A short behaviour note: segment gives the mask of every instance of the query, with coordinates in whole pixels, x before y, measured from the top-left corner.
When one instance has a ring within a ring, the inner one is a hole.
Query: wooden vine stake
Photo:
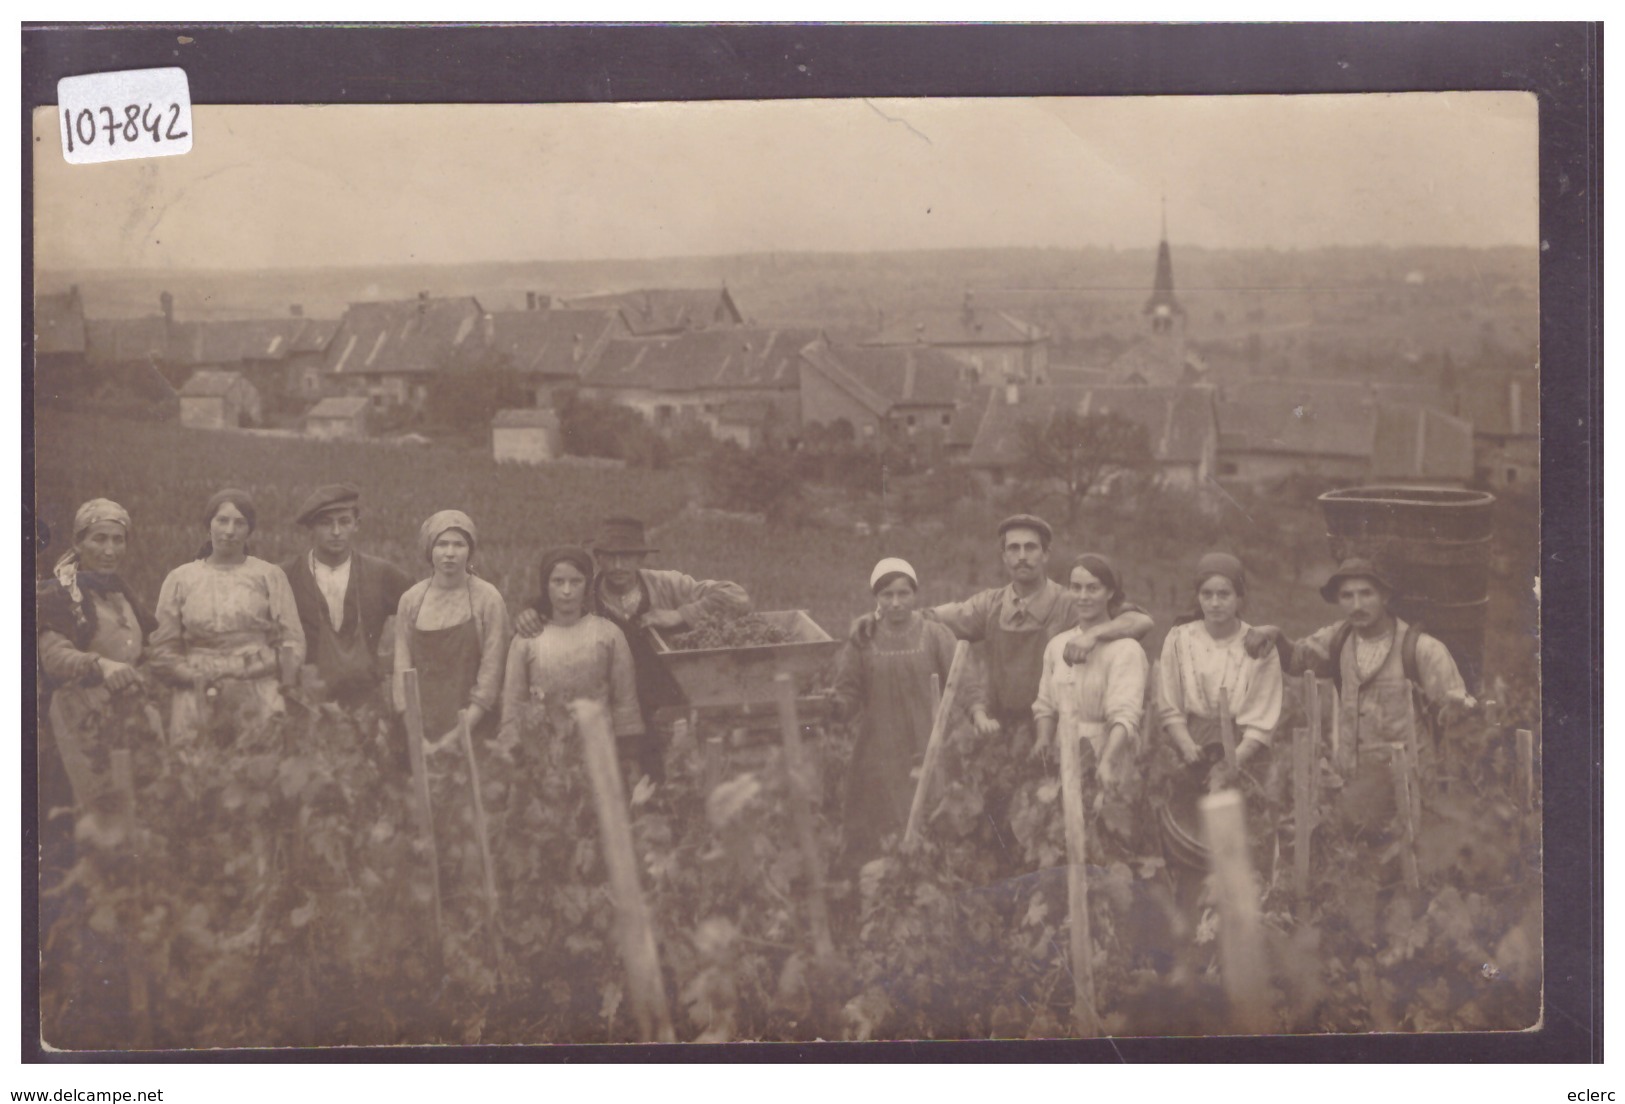
[[[128,926],[125,947],[129,1005],[132,1033],[131,1045],[138,1050],[152,1046],[152,1033],[150,996],[145,959],[139,940],[139,924],[133,923]],[[110,752],[109,764],[112,781],[120,799],[119,814],[121,833],[139,880],[140,848],[136,838],[138,823],[136,815],[137,799],[134,791],[132,756],[128,748]],[[132,912],[140,914],[139,904]]]
[[[482,884],[493,969],[501,971],[501,959],[498,935],[498,902],[494,864],[490,847],[488,822],[483,802],[480,774],[465,713],[459,713],[459,736],[468,766],[476,833],[482,861]]]
[[[1074,988],[1073,1016],[1075,1029],[1080,1037],[1099,1037],[1102,1033],[1094,984],[1091,925],[1088,907],[1087,831],[1083,805],[1081,756],[1076,738],[1063,733],[1059,735],[1063,811],[1068,859],[1067,879],[1071,970]]]
[[[1407,718],[1404,742],[1411,831],[1414,839],[1420,832],[1422,821],[1422,775],[1419,751],[1420,742],[1414,691],[1407,685],[1405,695]]]
[[[1221,745],[1224,753],[1224,760],[1228,768],[1234,770],[1237,765],[1234,725],[1229,700],[1229,687],[1221,686],[1219,693],[1219,713]]]
[[[1244,805],[1239,791],[1226,790],[1200,798],[1199,805],[1220,914],[1220,967],[1236,1031],[1259,1035],[1270,1030],[1269,984],[1258,899],[1247,850]]]
[[[933,682],[934,711],[933,722],[904,834],[905,847],[917,843],[924,823],[933,779],[939,760],[949,718],[952,713],[969,654],[969,643],[962,640],[956,644],[946,683],[938,699]]]
[[[1391,768],[1394,784],[1396,809],[1401,829],[1399,848],[1403,877],[1408,890],[1415,893],[1421,887],[1416,852],[1417,825],[1413,817],[1413,799],[1414,781],[1411,776],[1410,761],[1405,743],[1390,743]]]
[[[801,739],[799,719],[797,715],[795,685],[791,675],[782,671],[774,676],[774,694],[780,721],[785,754],[790,809],[808,885],[808,912],[816,959],[827,961],[834,957],[834,947],[824,890],[822,866],[819,855],[810,799],[806,787],[809,775]]]
[[[1318,677],[1312,672],[1306,672],[1303,681],[1305,711],[1308,721],[1308,728],[1293,730],[1293,783],[1295,834],[1294,847],[1294,888],[1300,902],[1307,902],[1310,891],[1310,869],[1312,850],[1312,833],[1318,822],[1318,761],[1321,744],[1321,719]]]
[[[617,917],[616,930],[623,965],[626,971],[629,1004],[643,1041],[675,1042],[675,1035],[662,979],[651,917],[640,885],[626,797],[609,720],[602,704],[585,698],[571,704],[595,801],[601,846]]]
[[[409,668],[401,673],[410,761],[416,798],[415,803],[420,841],[431,870],[433,942],[432,956],[439,972],[442,950],[442,903],[437,845],[434,831],[430,792],[424,748],[424,729],[418,675],[415,669]]]

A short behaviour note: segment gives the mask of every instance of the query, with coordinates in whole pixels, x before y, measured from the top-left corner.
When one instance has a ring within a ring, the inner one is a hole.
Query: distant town
[[[457,372],[501,376],[501,404],[478,415],[496,459],[545,464],[573,451],[561,432],[560,404],[580,400],[629,408],[667,439],[699,432],[749,448],[796,448],[815,435],[880,448],[902,444],[997,487],[1021,472],[1023,431],[1062,415],[1115,414],[1145,428],[1159,482],[1172,488],[1240,484],[1267,491],[1287,479],[1506,488],[1538,483],[1537,355],[1516,340],[1479,359],[1427,344],[1428,313],[1405,305],[1426,290],[1429,273],[1414,268],[1387,285],[1366,278],[1360,304],[1314,308],[1329,338],[1281,346],[1272,331],[1312,329],[1312,323],[1266,319],[1260,296],[1230,295],[1243,306],[1195,308],[1175,278],[1176,254],[1165,233],[1139,290],[1115,288],[1116,314],[1092,334],[1089,320],[1112,314],[1086,306],[1066,315],[1064,289],[1037,296],[976,287],[904,310],[877,309],[860,325],[849,308],[813,325],[806,307],[782,324],[762,320],[731,286],[661,286],[597,292],[505,291],[493,297],[429,294],[349,303],[338,318],[315,318],[291,303],[281,317],[193,318],[167,289],[144,317],[102,316],[77,284],[35,298],[36,403],[136,411],[200,428],[430,444],[447,421],[433,407]],[[1536,316],[1532,286],[1474,286],[1484,332],[1501,316],[1533,333]],[[1410,352],[1374,366],[1370,343],[1336,333],[1396,333],[1407,325],[1424,333]],[[1439,316],[1472,312],[1435,304]],[[1228,303],[1205,288],[1194,298]]]

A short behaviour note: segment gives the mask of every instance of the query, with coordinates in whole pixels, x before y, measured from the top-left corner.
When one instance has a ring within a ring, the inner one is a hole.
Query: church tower
[[[1155,271],[1153,291],[1141,312],[1151,316],[1152,332],[1157,334],[1173,332],[1176,317],[1182,319],[1186,311],[1176,298],[1174,291],[1171,257],[1166,224],[1166,201],[1164,196],[1163,200],[1161,233]]]

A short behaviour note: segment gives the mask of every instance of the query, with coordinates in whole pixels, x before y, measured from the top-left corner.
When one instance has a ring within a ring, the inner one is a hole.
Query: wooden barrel
[[[1356,556],[1371,558],[1399,589],[1391,605],[1398,617],[1419,624],[1448,647],[1472,693],[1481,688],[1495,496],[1485,492],[1444,488],[1369,486],[1330,491],[1319,497],[1333,557],[1339,560]]]

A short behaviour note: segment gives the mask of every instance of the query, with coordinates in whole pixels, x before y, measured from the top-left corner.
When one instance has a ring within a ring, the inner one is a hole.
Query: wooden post
[[[1528,729],[1516,729],[1515,734],[1516,761],[1518,778],[1517,795],[1525,812],[1534,810],[1536,785],[1535,787],[1533,755],[1533,732]]]
[[[1322,741],[1322,727],[1318,677],[1311,671],[1303,675],[1303,698],[1308,727],[1293,732],[1293,779],[1295,832],[1294,849],[1294,888],[1300,902],[1308,902],[1313,829],[1318,826],[1318,764]]]
[[[609,720],[601,703],[584,699],[571,704],[595,801],[601,844],[617,918],[617,936],[623,965],[626,970],[628,1001],[643,1041],[674,1042],[675,1036],[663,984],[652,923],[640,886],[626,797]]]
[[[1401,826],[1400,857],[1405,884],[1411,892],[1419,891],[1419,873],[1415,848],[1417,828],[1413,815],[1413,801],[1412,792],[1415,787],[1411,777],[1410,760],[1405,743],[1390,743],[1390,767],[1393,775],[1397,815]]]
[[[1419,752],[1419,740],[1414,691],[1408,682],[1405,688],[1406,713],[1407,719],[1404,744],[1407,769],[1407,783],[1410,806],[1410,816],[1413,838],[1420,832],[1422,823],[1422,776]]]
[[[1202,797],[1199,803],[1220,912],[1220,967],[1236,1030],[1256,1035],[1269,1031],[1271,1023],[1268,979],[1258,900],[1247,849],[1243,798],[1233,789]]]
[[[908,846],[918,842],[924,822],[932,784],[949,720],[969,656],[969,643],[962,640],[956,644],[945,687],[935,705],[932,728],[930,733],[904,834],[904,845]]]
[[[1063,812],[1068,856],[1067,880],[1071,970],[1074,990],[1073,1015],[1075,1028],[1080,1037],[1097,1037],[1102,1034],[1092,967],[1092,939],[1088,900],[1088,888],[1086,823],[1083,809],[1081,756],[1076,738],[1061,733],[1059,737]]]
[[[1315,781],[1312,772],[1314,768],[1312,734],[1310,729],[1298,728],[1293,730],[1293,802],[1294,816],[1293,889],[1298,902],[1306,904],[1309,900],[1310,889],[1312,834],[1316,822]]]
[[[413,667],[401,672],[409,753],[416,797],[416,808],[420,841],[425,851],[431,872],[433,936],[433,960],[439,973],[442,951],[442,905],[437,844],[434,831],[429,783],[425,758],[423,720],[417,672]]]
[[[492,956],[492,968],[501,973],[501,960],[497,929],[498,903],[494,864],[490,848],[488,823],[483,802],[480,775],[465,714],[459,713],[459,737],[467,762],[472,795],[475,827],[481,855],[483,890],[486,908],[487,927]]]
[[[133,907],[126,908],[120,920],[123,930],[132,1036],[131,1044],[136,1050],[152,1047],[151,1003],[144,953],[140,941],[141,914],[143,910],[139,895]],[[141,859],[141,849],[136,838],[138,826],[135,813],[137,802],[134,789],[132,756],[128,748],[110,752],[109,763],[112,782],[120,797],[119,819],[122,837],[136,875],[136,885],[140,886],[139,868]]]
[[[1219,704],[1220,736],[1226,765],[1233,770],[1237,767],[1236,748],[1233,721],[1229,701],[1229,687],[1221,686],[1219,692]]]
[[[808,909],[815,954],[819,960],[833,959],[834,951],[812,811],[804,785],[807,774],[795,704],[795,685],[789,673],[780,672],[774,676],[774,690],[784,744],[790,808],[808,883]]]
[[[1337,771],[1347,779],[1347,773],[1344,768],[1341,727],[1342,717],[1341,696],[1335,684],[1331,688],[1331,703],[1330,707],[1331,723],[1330,739],[1331,751],[1331,760]]]

